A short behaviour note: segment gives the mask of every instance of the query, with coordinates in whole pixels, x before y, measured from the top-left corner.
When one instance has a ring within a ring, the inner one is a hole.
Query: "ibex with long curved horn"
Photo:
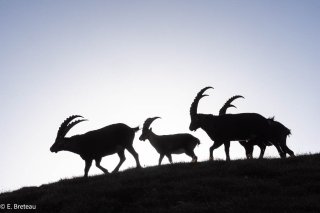
[[[160,155],[159,161],[159,165],[161,165],[162,160],[165,155],[168,158],[170,163],[172,163],[172,159],[171,154],[180,154],[184,153],[191,157],[193,162],[197,162],[197,157],[194,153],[194,149],[196,145],[200,144],[199,139],[189,134],[184,134],[162,135],[156,135],[152,130],[150,126],[152,122],[161,117],[155,117],[151,118],[147,118],[143,126],[142,133],[139,139],[142,141],[149,140],[151,144],[156,150]]]
[[[223,144],[225,145],[226,160],[230,160],[229,151],[230,141],[251,140],[259,137],[267,140],[271,140],[270,126],[267,119],[261,115],[256,113],[227,114],[223,115],[215,116],[211,114],[198,114],[197,111],[198,104],[201,98],[208,96],[203,94],[207,89],[214,88],[210,87],[205,87],[198,93],[193,102],[190,109],[191,122],[189,128],[192,132],[201,127],[215,143],[210,147],[210,159],[213,160],[213,150],[219,147]],[[279,152],[282,152],[279,146],[275,144]]]
[[[262,158],[261,156],[263,156],[265,149],[266,146],[273,145],[265,140],[266,144],[258,140],[250,140],[250,142],[245,141],[247,140],[242,140],[238,142],[244,147],[246,151],[246,155],[248,159],[252,158],[253,148],[254,145],[258,145],[260,149],[260,154],[260,158]],[[240,95],[236,95],[227,100],[225,104],[222,107],[219,112],[219,115],[225,115],[227,111],[227,109],[231,107],[235,108],[237,107],[230,103],[239,98],[244,98],[244,97]]]
[[[266,146],[270,146],[274,144],[275,143],[279,144],[280,147],[282,151],[283,152],[279,152],[279,155],[282,156],[286,154],[289,154],[290,156],[294,156],[294,155],[293,151],[288,148],[286,144],[286,138],[292,133],[289,129],[279,122],[274,120],[274,118],[268,118],[268,121],[270,125],[272,137],[273,139],[272,143],[264,139],[260,138],[256,138],[248,141],[244,141],[244,140],[238,142],[245,148],[247,158],[249,159],[253,158],[253,149],[254,145],[256,145],[260,148],[260,152],[259,159],[263,158],[266,147]],[[227,114],[226,113],[226,112],[229,107],[233,107],[236,108],[235,106],[231,104],[235,99],[240,98],[245,98],[242,96],[237,95],[230,98],[219,111],[219,115]]]
[[[124,150],[126,149],[132,154],[135,159],[138,168],[141,168],[139,160],[138,155],[132,146],[135,134],[139,129],[139,127],[131,128],[124,124],[120,123],[107,126],[100,129],[91,131],[81,135],[76,135],[68,138],[66,135],[71,128],[77,124],[85,120],[86,119],[81,119],[74,121],[73,120],[77,118],[84,118],[79,115],[74,115],[67,118],[61,125],[58,131],[55,143],[51,146],[50,151],[56,153],[60,151],[69,151],[80,155],[85,162],[84,176],[87,177],[90,168],[94,159],[97,167],[107,174],[109,172],[100,165],[102,157],[116,153],[120,156],[120,162],[112,172],[117,172],[122,164],[125,160]]]

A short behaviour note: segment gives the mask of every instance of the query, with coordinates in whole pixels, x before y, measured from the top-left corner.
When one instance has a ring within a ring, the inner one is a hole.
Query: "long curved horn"
[[[57,134],[57,137],[63,137],[65,136],[64,131],[65,133],[65,130],[70,122],[76,118],[80,118],[79,117],[83,118],[83,116],[77,115],[71,115],[73,116],[69,116],[67,119],[66,118],[60,126]]]
[[[83,121],[87,121],[87,119],[82,119],[74,121],[68,125],[65,129],[63,133],[63,137],[65,137],[65,135],[69,132],[72,127],[79,123]]]
[[[231,104],[233,101],[239,98],[244,98],[244,97],[240,95],[235,95],[237,96],[234,96],[227,100],[226,102],[220,110],[219,113],[219,115],[223,115],[227,113],[226,112],[229,107],[233,107],[236,108],[235,106]]]
[[[212,89],[214,88],[209,86],[207,87],[206,87],[199,91],[192,104],[191,103],[190,111],[190,115],[192,119],[197,113],[198,104],[201,98],[206,97],[204,96],[209,96],[207,95],[203,95],[203,94],[206,90],[211,88]]]
[[[159,118],[162,118],[160,117],[152,117],[154,118],[150,118],[146,119],[146,120],[143,125],[142,131],[144,132],[149,129],[150,126],[153,121]]]

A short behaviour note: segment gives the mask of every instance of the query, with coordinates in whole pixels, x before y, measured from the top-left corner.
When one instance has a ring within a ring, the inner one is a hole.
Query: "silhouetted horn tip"
[[[155,120],[157,119],[161,119],[161,117],[152,117],[150,118],[149,118],[145,121],[149,121],[147,122],[150,123],[149,125]]]
[[[208,89],[215,89],[213,87],[209,86],[206,87],[201,90],[202,92],[202,90],[205,91]]]
[[[202,89],[198,92],[198,95],[202,95],[206,90],[211,89],[215,89],[213,87],[209,86],[206,87]]]
[[[70,116],[64,120],[62,124],[61,124],[59,129],[58,132],[58,137],[64,137],[71,128],[78,123],[82,121],[84,121],[87,119],[82,119],[75,121],[71,121],[77,118],[83,118],[83,116],[79,115],[72,115]]]
[[[147,118],[143,125],[142,131],[144,131],[148,130],[153,121],[159,118],[162,118],[160,117],[150,117],[152,118]]]

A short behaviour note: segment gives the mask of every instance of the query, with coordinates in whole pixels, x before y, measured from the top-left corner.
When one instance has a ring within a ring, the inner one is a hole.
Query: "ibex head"
[[[149,128],[152,122],[157,119],[161,117],[152,117],[154,118],[150,118],[146,119],[146,120],[143,125],[141,137],[140,135],[139,140],[144,141],[149,138],[151,131],[152,133],[152,128]]]
[[[200,99],[209,95],[203,95],[203,94],[206,90],[212,88],[213,90],[213,87],[206,87],[199,91],[199,92],[195,98],[192,104],[191,103],[190,112],[191,122],[189,128],[191,131],[195,131],[196,130],[200,127],[199,124],[197,114],[198,102],[199,104]]]
[[[66,135],[72,127],[81,122],[87,120],[85,119],[81,119],[71,122],[73,120],[80,117],[83,118],[82,116],[78,115],[73,115],[69,117],[61,124],[61,125],[58,131],[56,139],[54,144],[51,146],[50,151],[55,153],[59,151],[63,150],[64,146],[65,142],[66,144],[66,139],[65,137]]]

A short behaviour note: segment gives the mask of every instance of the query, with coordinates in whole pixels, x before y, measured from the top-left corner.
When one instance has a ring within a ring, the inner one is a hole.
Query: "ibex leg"
[[[162,154],[160,154],[158,165],[160,166],[162,161],[164,157],[164,155]]]
[[[275,148],[276,147],[279,154],[281,158],[285,158],[286,157],[286,153],[280,148],[279,144],[274,144]]]
[[[120,157],[120,161],[116,168],[114,169],[112,173],[118,172],[119,169],[121,165],[122,165],[125,160],[126,159],[124,154],[124,150],[122,150],[118,152],[118,156]]]
[[[294,157],[295,156],[294,152],[285,145],[284,149],[286,150],[284,151],[290,155],[290,157]]]
[[[239,142],[245,150],[246,155],[247,159],[251,159],[252,157],[252,155],[253,145],[249,144],[250,143],[245,140],[243,140],[239,141]],[[252,149],[251,147],[252,145]]]
[[[173,164],[171,154],[168,154],[166,155],[169,160],[169,161],[172,165],[172,162]]]
[[[141,168],[141,165],[140,165],[138,153],[136,152],[132,146],[130,146],[126,148],[128,149],[127,150],[132,154],[135,159],[137,167],[137,168]]]
[[[210,158],[209,160],[213,160],[213,153],[214,149],[218,148],[219,147],[224,143],[220,141],[215,141],[213,145],[211,146],[209,150]]]
[[[262,159],[263,158],[266,147],[266,146],[261,144],[259,145],[258,145],[260,149],[260,153],[259,158]]]
[[[84,177],[88,177],[88,173],[90,168],[92,164],[92,160],[85,160],[85,166],[84,173]]]
[[[246,151],[247,159],[253,159],[253,155],[254,145],[250,143],[246,146]]]
[[[285,137],[281,139],[280,144],[281,149],[286,153],[288,153],[291,157],[295,156],[293,151],[287,147],[286,142],[286,137]]]
[[[107,174],[109,173],[107,169],[106,169],[100,165],[101,159],[102,158],[97,158],[96,160],[95,158],[96,166],[96,167],[103,171],[106,175]]]
[[[226,156],[226,160],[229,161],[230,161],[229,148],[230,150],[230,141],[228,141],[224,143]]]
[[[192,161],[190,162],[197,162],[197,157],[194,152],[193,150],[188,150],[190,151],[186,151],[186,154],[192,158]]]

